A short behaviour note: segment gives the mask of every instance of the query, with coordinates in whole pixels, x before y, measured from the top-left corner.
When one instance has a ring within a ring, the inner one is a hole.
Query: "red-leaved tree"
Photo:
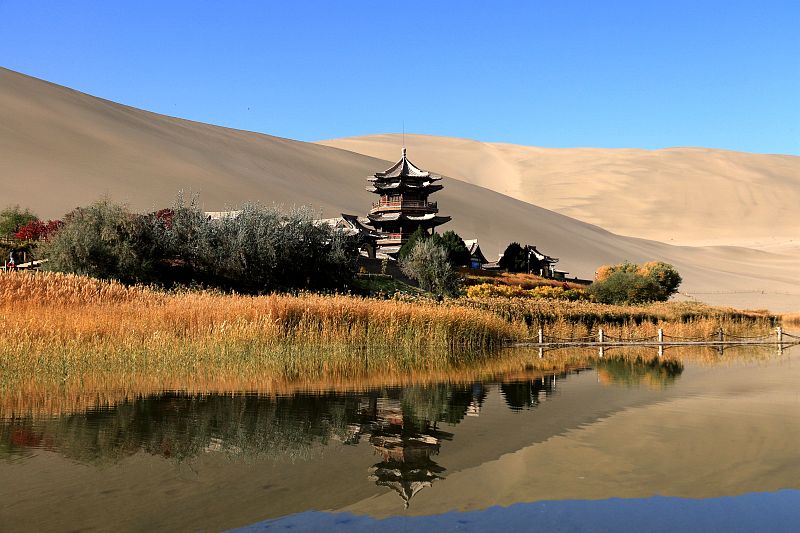
[[[26,241],[33,241],[46,240],[62,227],[64,223],[60,220],[51,220],[45,223],[36,219],[21,227],[14,235],[16,239]]]

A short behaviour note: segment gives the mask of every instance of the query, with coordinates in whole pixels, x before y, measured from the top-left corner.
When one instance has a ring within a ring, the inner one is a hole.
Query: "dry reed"
[[[609,305],[583,301],[558,301],[538,299],[508,298],[487,298],[463,299],[463,305],[494,313],[513,323],[524,323],[528,328],[528,336],[535,337],[540,326],[547,335],[567,339],[576,339],[596,336],[598,329],[602,327],[606,335],[626,339],[631,339],[656,336],[659,328],[672,337],[692,338],[709,337],[721,329],[732,335],[752,336],[770,334],[778,321],[778,317],[762,312],[747,311],[709,306],[701,303],[669,302],[638,305]]]
[[[53,273],[13,273],[0,275],[0,367],[4,380],[33,375],[65,376],[100,371],[163,373],[177,374],[199,370],[213,373],[266,371],[284,377],[349,375],[355,370],[395,371],[446,366],[455,353],[479,356],[482,352],[522,333],[521,328],[485,311],[432,302],[381,301],[347,296],[302,294],[255,297],[192,291],[169,293]]]
[[[484,365],[496,355],[491,351],[505,340],[526,338],[541,324],[550,336],[583,337],[602,325],[610,336],[651,336],[661,326],[671,335],[698,336],[723,327],[735,334],[759,334],[769,328],[774,317],[692,304],[664,304],[634,307],[619,307],[577,302],[495,299],[473,300],[462,299],[447,302],[379,300],[339,295],[275,295],[256,297],[196,291],[165,292],[56,273],[0,273],[0,385],[8,394],[34,384],[44,391],[93,379],[152,384],[153,389],[184,388],[193,383],[223,391],[229,384],[259,390],[277,383],[333,383],[372,376],[447,375],[464,365]],[[139,386],[121,390],[151,390]]]
[[[788,328],[792,328],[796,331],[800,331],[800,312],[796,313],[788,313],[781,315],[781,319],[782,325]]]

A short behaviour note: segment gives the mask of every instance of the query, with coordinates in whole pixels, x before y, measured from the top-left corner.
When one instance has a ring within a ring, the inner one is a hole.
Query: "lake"
[[[24,409],[24,398],[0,413],[0,531],[107,531],[334,530],[351,531],[531,529],[574,531],[637,530],[796,531],[800,523],[800,349],[748,348],[695,356],[688,349],[675,358],[618,359],[612,352],[556,372],[511,372],[469,381],[462,372],[457,379],[398,386],[369,381],[369,386],[295,391],[287,394],[166,392],[128,395],[110,403],[98,392],[96,405],[50,413]]]

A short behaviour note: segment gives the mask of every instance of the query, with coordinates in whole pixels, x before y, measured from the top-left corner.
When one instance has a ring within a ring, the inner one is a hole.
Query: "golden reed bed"
[[[316,370],[333,376],[351,366],[354,354],[360,367],[375,364],[386,370],[446,362],[454,349],[486,350],[524,333],[520,327],[482,310],[425,302],[382,301],[356,297],[303,294],[254,297],[195,291],[168,293],[54,273],[12,274],[0,275],[0,358],[6,372],[34,370],[56,374],[87,370],[112,369],[173,371],[201,366],[210,370],[269,368],[281,375],[298,375]],[[425,361],[416,361],[420,352],[426,352]]]
[[[249,390],[266,393],[292,387],[395,379],[447,379],[464,369],[493,364],[502,341],[532,337],[541,324],[549,335],[580,338],[603,326],[608,336],[653,336],[660,326],[671,335],[698,336],[709,334],[721,327],[734,334],[760,334],[770,330],[776,318],[762,313],[743,313],[694,304],[659,304],[648,306],[606,306],[584,302],[556,302],[506,299],[454,300],[448,302],[380,300],[342,295],[275,295],[255,297],[200,291],[167,292],[57,273],[0,273],[0,393],[6,398],[27,394],[41,398],[36,409],[47,409],[48,398],[61,403],[82,389],[115,398],[170,389],[205,391]],[[58,400],[50,392],[65,389]],[[106,401],[97,396],[92,402]]]

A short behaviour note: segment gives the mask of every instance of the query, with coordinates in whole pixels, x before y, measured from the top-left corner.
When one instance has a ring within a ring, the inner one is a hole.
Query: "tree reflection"
[[[435,460],[453,435],[439,426],[460,424],[467,416],[480,416],[488,393],[497,389],[510,410],[532,409],[556,391],[557,384],[568,377],[566,373],[500,382],[395,387],[348,393],[300,393],[277,397],[242,394],[191,394],[172,392],[125,401],[111,407],[49,418],[20,417],[0,422],[0,458],[14,458],[30,454],[35,449],[47,449],[83,463],[102,463],[115,462],[138,453],[146,453],[179,462],[214,452],[248,459],[260,456],[280,460],[302,460],[310,458],[323,446],[335,442],[345,445],[368,443],[379,459],[369,470],[367,477],[376,484],[396,491],[406,506],[419,491],[444,478],[446,468]],[[598,361],[596,368],[602,381],[625,384],[654,383],[666,386],[681,374],[683,367],[677,361],[609,360]]]
[[[534,407],[539,404],[543,397],[551,395],[554,391],[558,378],[562,378],[566,376],[563,374],[560,376],[544,376],[540,379],[524,381],[518,381],[502,383],[500,387],[506,403],[510,409],[517,411]]]
[[[596,369],[600,383],[634,386],[645,385],[656,389],[670,386],[682,373],[684,369],[683,365],[680,361],[655,358],[647,360],[639,357],[635,359],[613,358],[597,360]]]

